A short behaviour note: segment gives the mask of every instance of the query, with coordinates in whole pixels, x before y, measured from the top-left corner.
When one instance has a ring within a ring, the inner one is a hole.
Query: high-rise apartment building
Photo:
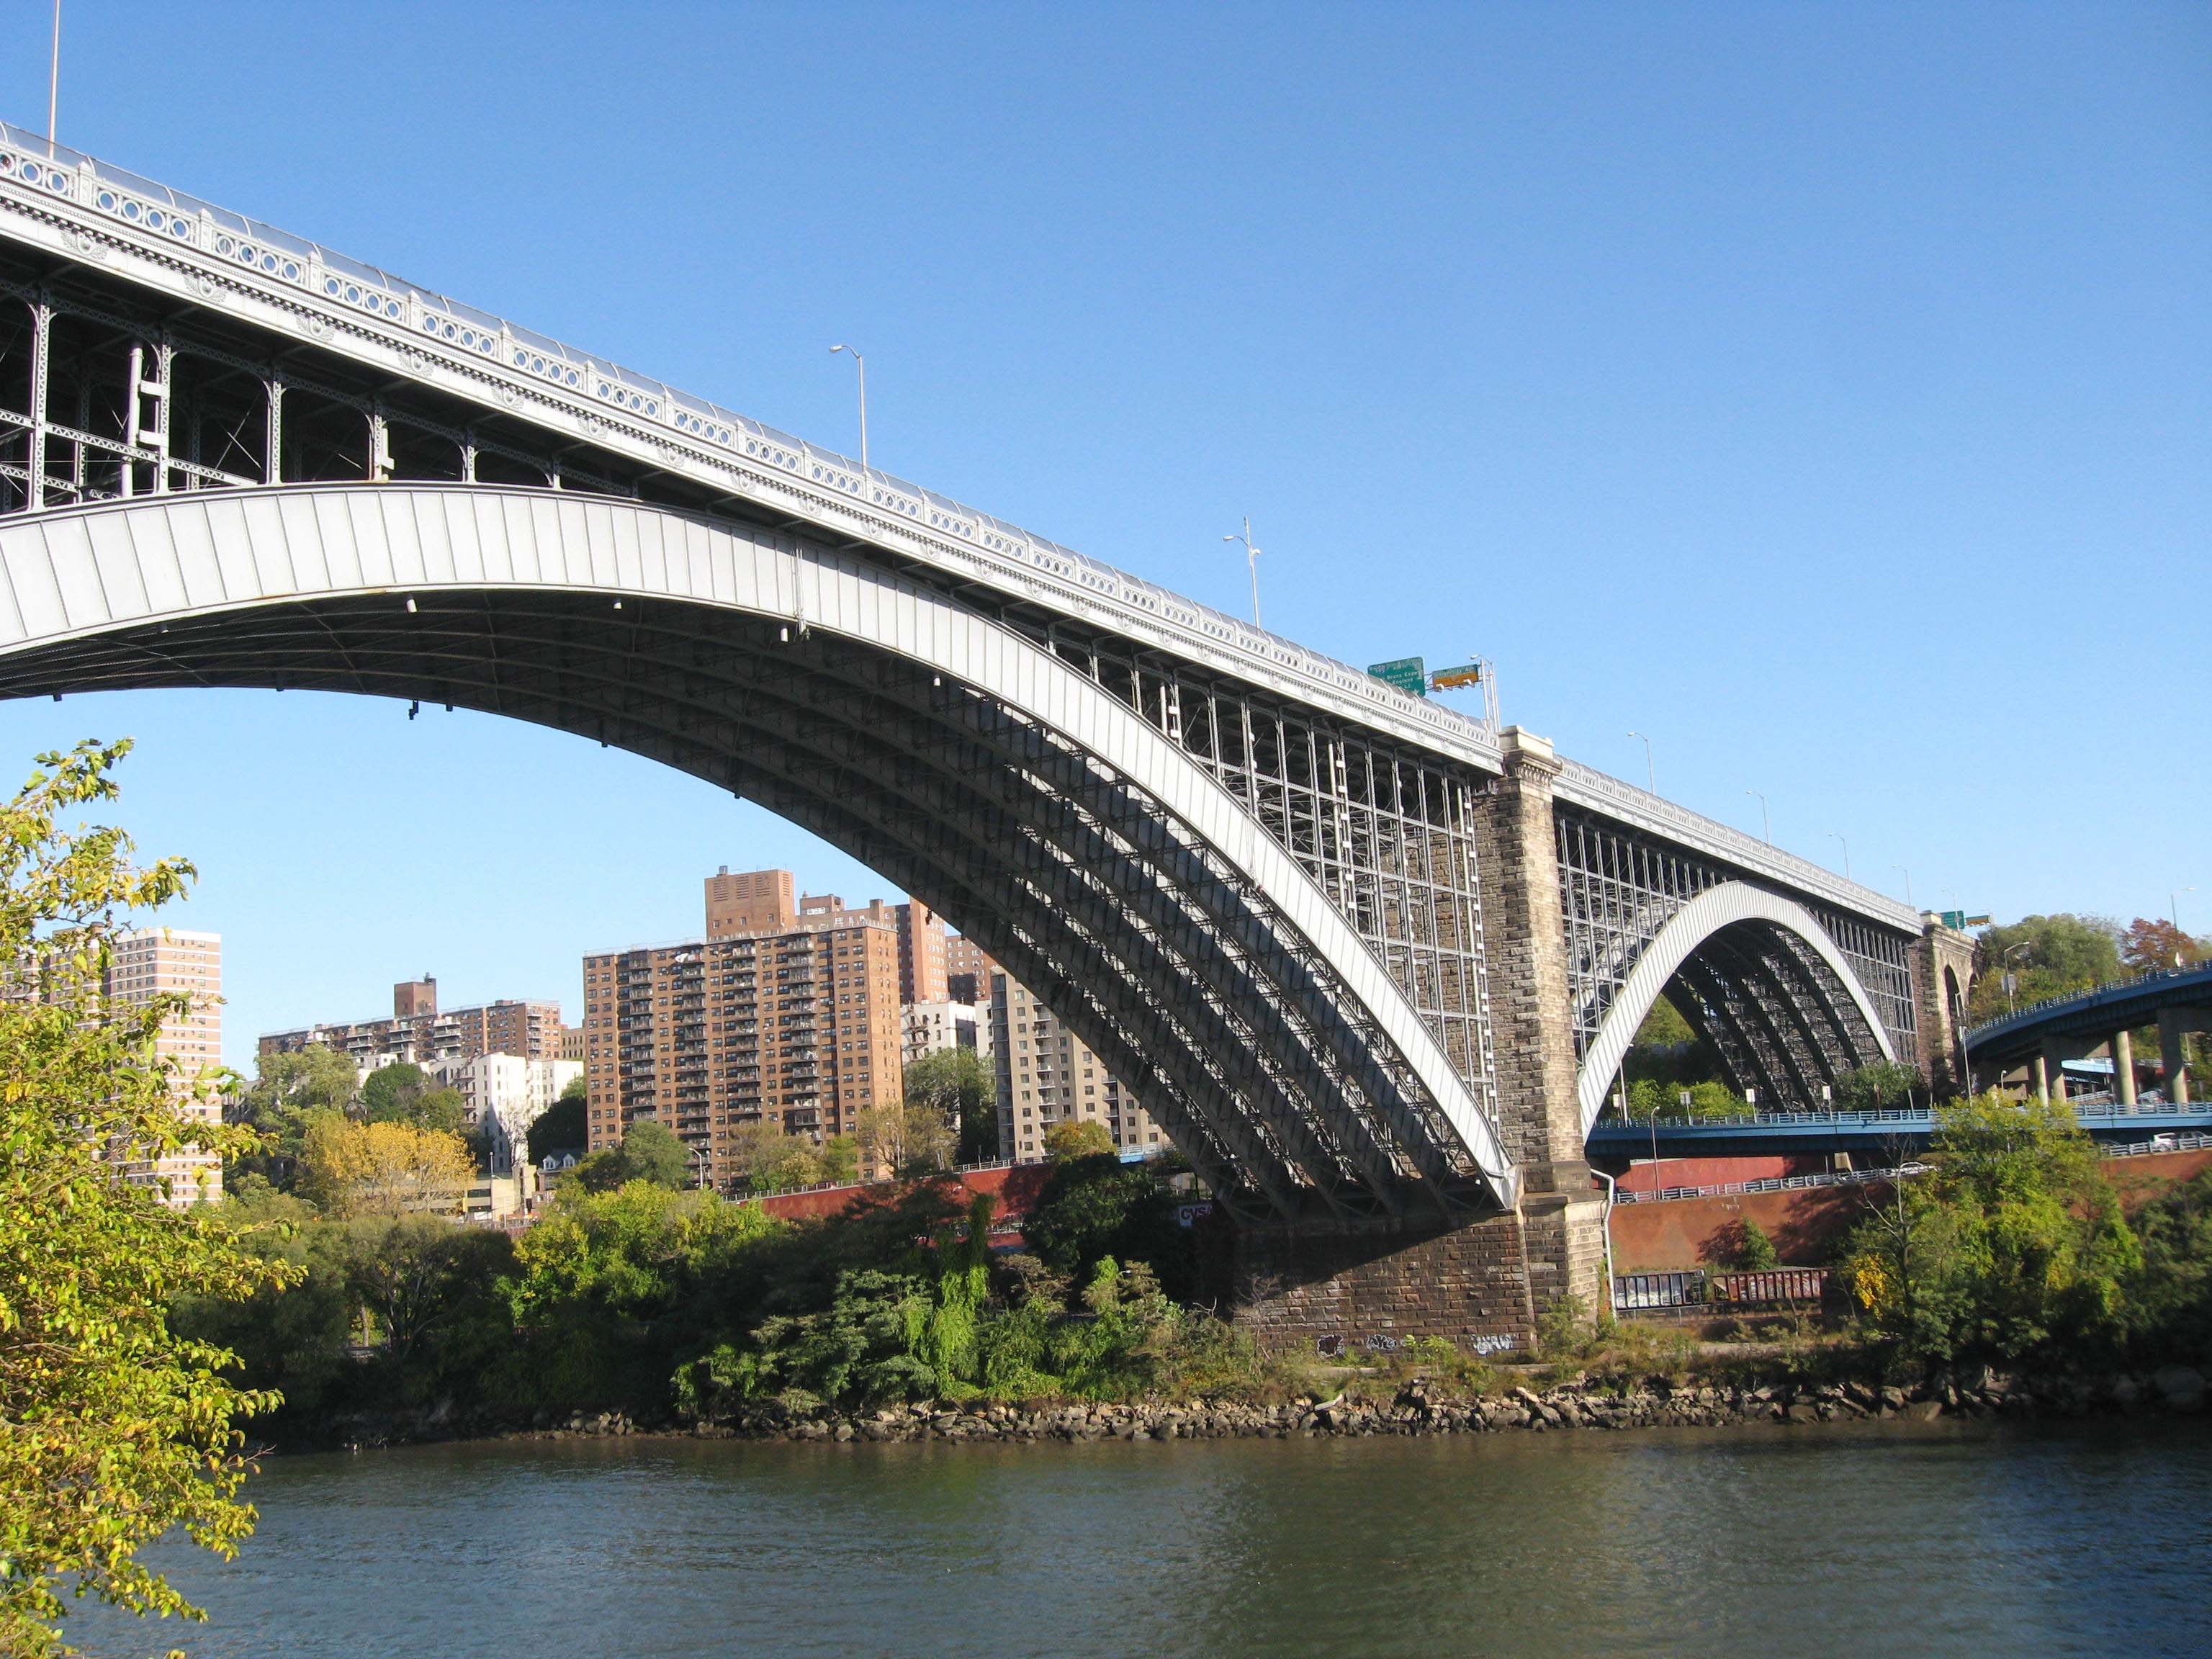
[[[428,977],[394,985],[392,1018],[360,1022],[319,1024],[294,1030],[264,1035],[258,1041],[260,1054],[294,1052],[315,1045],[345,1052],[364,1072],[381,1064],[404,1061],[422,1066],[483,1054],[506,1054],[526,1059],[561,1059],[563,1029],[556,1001],[505,1000],[487,1005],[441,1012],[437,1007],[436,981]]]
[[[991,1000],[991,979],[997,964],[974,941],[960,935],[951,935],[945,940],[946,983],[945,999],[952,1002],[988,1007]]]
[[[110,999],[125,1006],[144,1007],[159,994],[183,993],[192,998],[189,1012],[165,1020],[156,1041],[156,1057],[175,1067],[176,1086],[188,1120],[219,1122],[221,1108],[216,1101],[195,1102],[187,1098],[191,1083],[204,1069],[221,1063],[221,937],[216,934],[155,927],[119,935],[111,951],[105,991]],[[218,1200],[222,1194],[221,1162],[213,1153],[188,1150],[161,1158],[142,1172],[146,1178],[162,1182],[168,1203],[176,1206]]]
[[[1023,987],[1000,969],[993,973],[991,1007],[1001,1154],[1015,1162],[1034,1162],[1047,1156],[1043,1133],[1055,1122],[1091,1121],[1104,1124],[1119,1151],[1165,1151],[1168,1143],[1130,1091],[1111,1074],[1097,1055]]]
[[[862,1109],[900,1097],[899,942],[895,908],[878,901],[854,910],[833,896],[795,897],[789,872],[729,872],[726,868],[707,882],[708,938],[674,945],[592,954],[584,959],[585,1035],[590,1147],[614,1145],[639,1116],[653,1116],[706,1156],[710,1179],[725,1178],[731,1133],[747,1124],[766,1121],[817,1141],[852,1131]]]

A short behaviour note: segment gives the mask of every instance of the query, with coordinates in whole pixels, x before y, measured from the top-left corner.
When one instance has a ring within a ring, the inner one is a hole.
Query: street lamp
[[[1914,902],[1909,868],[1900,864],[1896,864],[1891,866],[1904,875],[1908,907],[1917,909],[1917,906]]]
[[[1842,847],[1845,876],[1847,880],[1853,879],[1851,870],[1847,839],[1839,832],[1827,832],[1831,837],[1838,840]]]
[[[1642,741],[1646,750],[1647,765],[1647,786],[1650,793],[1656,795],[1656,773],[1653,764],[1650,739],[1640,732],[1631,731],[1626,735]]]
[[[831,354],[849,353],[855,362],[858,373],[860,462],[864,475],[869,471],[865,360],[863,355],[856,349],[840,343],[830,348]]]
[[[1249,533],[1249,520],[1248,515],[1243,518],[1242,532],[1224,535],[1224,541],[1241,543],[1246,548],[1250,574],[1255,629],[1261,628],[1259,593],[1257,583],[1256,562],[1261,551],[1252,541]]]
[[[54,0],[50,84],[49,116],[46,134],[49,160],[55,159],[57,141],[55,132],[58,113],[58,74],[62,14],[62,0]]]
[[[2179,890],[2193,892],[2197,890],[2193,884],[2171,891],[2169,895],[2169,920],[2178,935],[2183,933],[2179,922],[2177,897]],[[2178,969],[2184,965],[2181,957],[2181,946],[2178,944],[2176,948],[2175,966]]]
[[[1754,789],[1746,788],[1745,793],[1758,799],[1761,806],[1763,837],[1768,844],[1771,845],[1771,820],[1769,816],[1767,799],[1763,793]]]
[[[2026,942],[2006,949],[2001,955],[2002,980],[2008,999],[2008,1016],[2017,1012],[2015,995],[2018,977],[2009,966],[2014,957],[2032,948],[2032,942]]]
[[[689,1145],[688,1149],[698,1165],[697,1188],[703,1192],[707,1185],[708,1158],[705,1151],[695,1145]]]

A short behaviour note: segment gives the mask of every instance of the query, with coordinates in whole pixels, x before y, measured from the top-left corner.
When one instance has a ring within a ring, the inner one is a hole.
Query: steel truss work
[[[1762,1102],[1811,1105],[1846,1072],[1888,1054],[1909,1060],[1917,1053],[1911,977],[1903,937],[1862,925],[1820,905],[1803,905],[1801,913],[1825,935],[1830,949],[1769,917],[1748,917],[1720,926],[1683,958],[1665,987],[1668,997],[1714,1048],[1738,1089],[1759,1089]],[[1573,1028],[1578,1056],[1589,1056],[1647,950],[1693,901],[1745,879],[1742,872],[1574,811],[1560,810],[1556,823]],[[1845,964],[1875,1019],[1861,1014],[1837,964]]]

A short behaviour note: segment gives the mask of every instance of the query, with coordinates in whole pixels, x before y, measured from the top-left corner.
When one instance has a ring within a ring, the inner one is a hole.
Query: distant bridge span
[[[253,221],[0,125],[0,696],[202,684],[352,691],[487,708],[637,750],[768,805],[882,871],[983,943],[1121,1074],[1236,1215],[1301,1231],[1452,1226],[1514,1217],[1514,1273],[1539,1302],[1595,1279],[1583,1138],[1636,1024],[1662,990],[1712,1042],[1736,1085],[1787,1107],[1875,1058],[1929,1059],[1948,1042],[1952,1001],[1927,963],[1922,919],[1884,896],[1567,759],[1519,729],[1496,730],[976,510]],[[655,1100],[613,1072],[592,1079],[594,1123],[610,1133]],[[721,1126],[676,1110],[673,1128],[704,1146]]]

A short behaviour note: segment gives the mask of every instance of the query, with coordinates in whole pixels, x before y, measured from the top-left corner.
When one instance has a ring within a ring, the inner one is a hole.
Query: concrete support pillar
[[[2185,1052],[2183,1039],[2189,1023],[2183,1008],[2171,1007],[2160,1010],[2159,1026],[2167,1102],[2173,1104],[2188,1104],[2191,1099],[2191,1080],[2185,1065]]]
[[[2046,1037],[2043,1042],[2038,1060],[2040,1098],[2063,1103],[2068,1099],[2064,1078],[2065,1045]]]
[[[1488,960],[1501,1136],[1523,1176],[1522,1206],[1533,1310],[1539,1316],[1571,1295],[1594,1312],[1610,1307],[1610,1287],[1603,1282],[1603,1204],[1586,1163],[1579,1110],[1553,793],[1561,767],[1548,741],[1511,726],[1501,733],[1505,771],[1476,814],[1477,856],[1482,890],[1484,940]]]
[[[2039,1100],[2048,1103],[2051,1098],[2051,1085],[2046,1054],[2039,1052],[2031,1058],[2030,1069],[2034,1092]]]
[[[2124,1030],[2113,1033],[2108,1046],[2114,1068],[2114,1099],[2124,1107],[2136,1104],[2136,1096],[2131,1033]]]

